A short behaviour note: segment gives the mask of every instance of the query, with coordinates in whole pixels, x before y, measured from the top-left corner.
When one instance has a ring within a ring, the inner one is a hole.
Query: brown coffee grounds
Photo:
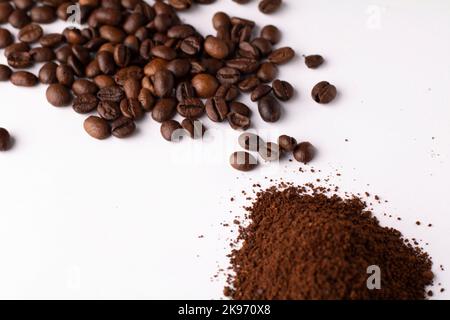
[[[241,226],[239,236],[234,245],[242,242],[242,248],[234,249],[230,255],[232,273],[228,278],[228,284],[224,291],[225,295],[236,300],[257,300],[347,299],[425,299],[429,294],[426,286],[431,285],[434,276],[431,270],[432,264],[430,257],[420,249],[407,242],[398,230],[380,226],[378,220],[369,212],[361,199],[357,197],[343,199],[336,195],[326,195],[323,188],[307,187],[296,187],[285,185],[281,188],[274,187],[258,193],[256,201],[247,210],[250,223],[247,227]],[[378,266],[381,271],[381,289],[368,290],[367,282],[373,273],[368,273],[369,266]]]

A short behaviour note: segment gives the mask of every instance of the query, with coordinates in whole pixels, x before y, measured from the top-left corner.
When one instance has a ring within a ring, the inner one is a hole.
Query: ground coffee
[[[258,193],[256,201],[248,209],[248,218],[252,221],[248,227],[240,227],[240,234],[236,243],[243,240],[242,248],[233,250],[230,256],[233,274],[229,276],[228,285],[225,289],[225,295],[238,300],[277,299],[424,299],[427,294],[426,287],[431,284],[434,276],[431,270],[432,263],[428,255],[403,238],[399,231],[389,228],[380,226],[378,220],[369,212],[361,199],[357,198],[343,199],[336,195],[327,196],[321,188],[285,186],[281,188],[274,187]],[[379,280],[382,289],[368,289]]]

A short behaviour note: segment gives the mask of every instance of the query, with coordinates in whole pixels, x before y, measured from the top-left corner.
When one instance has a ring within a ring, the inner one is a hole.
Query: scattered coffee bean
[[[29,72],[25,71],[15,71],[17,72],[13,72],[10,78],[11,83],[17,86],[30,87],[34,86],[36,85],[38,81],[37,77],[33,74]]]
[[[48,102],[54,106],[59,107],[68,105],[72,101],[72,97],[69,89],[61,84],[56,83],[54,84],[50,84],[47,89],[46,91],[46,95]]]
[[[178,113],[183,117],[195,120],[199,118],[203,115],[205,111],[205,107],[201,99],[195,98],[187,98],[178,104],[177,109]]]
[[[184,119],[181,123],[182,128],[185,130],[192,139],[200,139],[203,137],[206,130],[205,128],[200,121],[196,120],[188,119]]]
[[[99,90],[97,94],[97,98],[98,97],[100,101],[107,101],[120,102],[124,96],[124,91],[118,86],[112,86],[108,87],[105,87]]]
[[[235,169],[239,171],[247,172],[252,170],[256,168],[258,163],[257,159],[250,154],[246,152],[234,152],[230,157],[230,165]]]
[[[7,58],[7,62],[11,67],[16,68],[22,69],[23,68],[27,68],[33,65],[33,59],[30,53],[28,52],[11,52]]]
[[[312,90],[312,96],[314,100],[318,103],[322,104],[326,104],[329,103],[334,100],[337,95],[337,91],[336,87],[328,82],[324,81],[323,81],[316,84]]]
[[[278,65],[284,64],[292,60],[295,56],[295,52],[292,48],[288,47],[285,47],[277,49],[270,54],[268,58],[270,62],[271,62]]]
[[[96,94],[98,90],[98,88],[95,84],[95,83],[89,80],[85,79],[78,79],[73,82],[72,87],[72,91],[73,91],[75,95],[92,94]]]
[[[228,115],[228,120],[231,127],[235,130],[246,130],[250,128],[251,124],[251,119],[248,117],[244,115],[234,112],[230,112]]]
[[[161,123],[165,121],[170,120],[174,116],[176,111],[177,103],[176,99],[170,98],[163,98],[158,101],[155,105],[152,111],[152,118],[156,121]]]
[[[283,135],[278,138],[278,143],[282,151],[287,152],[293,152],[296,146],[297,146],[297,142],[295,138],[285,135]]]
[[[280,158],[280,147],[277,143],[270,142],[269,143],[261,145],[259,149],[259,154],[263,160],[270,162],[274,161],[278,161]]]
[[[273,13],[279,9],[282,4],[282,0],[261,0],[259,4],[259,10],[264,13],[267,14],[269,14]]]
[[[245,132],[240,135],[238,139],[239,145],[244,149],[248,151],[255,152],[259,152],[261,146],[265,144],[264,140],[257,135],[252,133]]]
[[[136,126],[133,120],[127,117],[120,117],[111,123],[111,125],[112,135],[118,138],[126,138],[130,136],[135,132],[136,128]]]
[[[111,121],[113,121],[119,118],[122,114],[117,102],[109,101],[99,101],[98,104],[97,108],[97,112],[99,116],[106,120]]]
[[[230,110],[232,112],[234,112],[250,118],[252,113],[251,109],[246,105],[242,103],[237,101],[234,101],[229,104]]]
[[[182,138],[183,134],[182,127],[178,121],[172,120],[169,120],[162,122],[160,131],[162,135],[165,140],[173,142],[177,142]]]
[[[308,68],[315,69],[319,67],[323,64],[324,60],[322,56],[320,55],[310,55],[305,57],[305,64],[306,64]]]
[[[1,49],[5,48],[13,43],[13,37],[9,30],[1,28],[0,29],[0,49]]]
[[[120,105],[120,109],[123,115],[128,118],[135,120],[138,120],[142,118],[144,114],[144,111],[138,99],[136,98],[125,98],[121,100]]]
[[[98,102],[98,100],[95,95],[88,93],[86,94],[80,95],[75,98],[73,104],[73,108],[75,112],[82,114],[88,113],[92,111],[97,108]]]
[[[294,90],[293,86],[289,83],[285,81],[277,80],[275,80],[272,85],[273,90],[274,94],[279,100],[284,101],[288,101],[292,98],[294,94]]]
[[[254,89],[251,94],[251,100],[254,102],[258,101],[262,98],[268,95],[272,91],[272,87],[268,85],[264,84],[261,84]]]
[[[266,62],[262,64],[261,64],[260,68],[257,73],[257,77],[263,82],[265,83],[270,82],[274,80],[278,74],[278,70],[277,66],[274,63]]]
[[[271,123],[276,122],[280,119],[281,115],[281,108],[280,104],[277,99],[276,99],[271,95],[266,95],[258,101],[258,108],[261,118],[266,122],[267,122]]]
[[[12,71],[8,66],[1,64],[0,65],[0,81],[6,81],[10,79],[12,72]]]
[[[299,162],[306,164],[313,160],[313,159],[315,155],[316,151],[314,147],[311,143],[307,142],[302,142],[297,145],[294,149],[293,154],[295,159]]]
[[[36,47],[30,50],[30,54],[31,56],[33,61],[38,63],[43,62],[47,62],[51,61],[55,59],[55,55],[53,50],[52,52],[52,49],[44,47]]]
[[[37,24],[33,23],[32,23],[25,26],[19,31],[18,36],[19,40],[22,42],[28,43],[32,43],[36,42],[41,38],[43,34],[43,30],[41,26]]]
[[[216,96],[216,97],[208,99],[206,103],[206,113],[209,119],[214,122],[220,122],[224,121],[227,117],[229,113],[229,107],[227,103],[224,98]]]
[[[11,138],[9,133],[6,129],[2,128],[0,128],[0,151],[6,151],[10,148],[11,144]]]
[[[280,42],[281,38],[281,33],[279,29],[275,26],[271,25],[266,25],[268,26],[263,27],[261,31],[261,36],[262,38],[267,40],[272,44],[274,45]]]
[[[192,80],[192,84],[199,98],[209,98],[214,96],[219,86],[219,84],[216,78],[211,75],[207,74],[197,74]]]
[[[107,138],[109,137],[111,133],[111,129],[107,121],[99,117],[95,116],[89,116],[84,122],[84,128],[87,133],[92,137],[96,139],[102,140]]]

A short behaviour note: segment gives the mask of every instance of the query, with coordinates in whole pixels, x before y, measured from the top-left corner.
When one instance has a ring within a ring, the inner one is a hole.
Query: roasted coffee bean
[[[117,119],[121,116],[121,111],[117,103],[112,101],[99,101],[97,107],[97,112],[99,116],[106,120],[111,121],[113,121]]]
[[[85,47],[78,44],[74,44],[76,45],[72,45],[72,54],[84,65],[86,65],[90,63],[91,61],[90,53],[88,49],[85,48]]]
[[[107,138],[109,137],[111,133],[111,129],[107,121],[99,117],[95,116],[89,116],[84,122],[84,128],[87,133],[92,137],[96,139],[102,140]]]
[[[160,130],[162,135],[165,140],[172,142],[177,142],[183,137],[184,133],[182,129],[182,127],[178,121],[172,120],[167,120],[162,123],[161,126]]]
[[[153,77],[152,77],[154,88],[154,92],[156,96],[162,98],[171,96],[174,88],[175,80],[173,74],[168,70],[162,69],[164,70],[157,71]]]
[[[33,43],[38,41],[42,36],[43,34],[43,30],[41,26],[37,24],[32,23],[27,25],[20,30],[18,34],[18,37],[21,42],[29,43]]]
[[[115,73],[116,65],[114,59],[113,54],[107,51],[102,51],[98,53],[96,58],[100,69],[104,74],[111,75]]]
[[[120,102],[124,96],[124,93],[122,89],[118,86],[110,86],[112,87],[107,87],[103,88],[98,91],[97,96],[100,101],[107,101]]]
[[[102,72],[98,63],[98,60],[96,59],[88,63],[85,69],[85,74],[87,78],[93,78],[101,74]]]
[[[287,152],[293,152],[293,151],[297,145],[297,142],[295,138],[285,135],[283,135],[278,138],[278,143],[282,151]]]
[[[76,96],[90,93],[91,94],[96,94],[98,90],[98,88],[95,84],[95,83],[89,80],[85,79],[78,79],[73,82],[72,86],[72,90]]]
[[[204,73],[207,73],[207,71],[204,65],[200,62],[195,60],[191,60],[191,74],[196,75]]]
[[[98,100],[95,95],[91,94],[87,94],[79,95],[74,99],[73,106],[72,106],[75,112],[82,114],[88,113],[92,111],[97,108],[98,102]]]
[[[115,46],[113,55],[115,63],[120,67],[125,67],[130,63],[131,59],[131,50],[126,46],[122,44],[119,44]]]
[[[148,112],[152,110],[156,102],[156,100],[155,98],[149,90],[145,88],[142,88],[138,96],[138,100],[139,100],[144,111]]]
[[[144,74],[143,69],[137,66],[130,66],[120,69],[114,76],[115,82],[119,85],[123,85],[126,80],[130,78],[135,78],[139,80],[143,78]]]
[[[71,54],[67,59],[67,65],[72,68],[72,69],[76,76],[80,77],[84,77],[85,73],[85,67],[82,62],[79,61],[75,56]]]
[[[10,79],[12,72],[12,71],[8,66],[1,64],[0,65],[0,81],[6,81]]]
[[[101,37],[108,41],[112,43],[121,43],[125,39],[126,35],[124,31],[119,28],[113,26],[108,25],[104,25],[99,28],[100,35]]]
[[[280,119],[281,115],[281,108],[280,104],[276,98],[271,95],[266,95],[258,101],[258,108],[261,118],[266,122],[267,122],[271,123],[276,122]]]
[[[239,56],[248,58],[253,59],[259,59],[260,57],[260,53],[258,48],[254,47],[251,43],[243,41],[245,42],[239,42],[239,48],[238,52]]]
[[[65,106],[70,104],[72,100],[72,96],[70,90],[66,87],[58,83],[54,83],[56,84],[50,84],[47,89],[46,91],[46,95],[48,102],[54,106],[58,107]]]
[[[250,154],[246,152],[236,152],[231,155],[230,160],[230,165],[235,169],[239,171],[247,172],[252,170],[256,168],[258,164],[258,163],[257,159]]]
[[[102,88],[114,86],[116,84],[113,77],[106,75],[104,75],[100,74],[93,79],[95,84],[97,85],[99,89],[103,89]]]
[[[323,81],[316,84],[312,90],[312,96],[314,100],[318,103],[322,104],[326,104],[329,103],[334,100],[337,95],[337,91],[336,87],[328,82],[324,81]]]
[[[192,80],[192,84],[196,92],[198,97],[203,98],[209,98],[213,96],[216,92],[219,86],[219,84],[216,78],[208,74],[197,74]]]
[[[129,15],[128,16],[125,21],[122,27],[128,34],[133,34],[141,27],[146,23],[146,18],[142,14],[134,12]]]
[[[226,84],[230,85],[235,84],[239,82],[241,77],[240,72],[236,69],[228,67],[223,67],[225,68],[222,68],[218,71],[216,76],[220,83],[222,84]]]
[[[183,102],[185,98],[191,98],[195,97],[196,94],[191,82],[187,81],[184,81],[178,84],[176,91],[176,97],[179,102]]]
[[[262,98],[268,95],[272,91],[272,87],[268,85],[264,84],[261,84],[254,89],[251,94],[251,100],[254,102],[258,101]]]
[[[268,40],[264,38],[260,37],[255,39],[251,42],[252,45],[259,50],[260,54],[264,57],[268,56],[272,51],[273,49],[272,43]]]
[[[38,81],[37,77],[33,74],[29,72],[25,71],[15,71],[17,72],[13,72],[10,78],[11,83],[17,86],[31,87],[36,85]]]
[[[169,0],[169,4],[177,10],[181,11],[189,9],[192,6],[193,0]]]
[[[215,96],[223,98],[228,102],[232,101],[238,98],[240,94],[240,92],[238,88],[234,85],[221,85],[217,90]]]
[[[259,150],[259,154],[262,159],[269,162],[276,161],[280,160],[281,153],[280,152],[280,147],[278,144],[271,142],[262,145]]]
[[[71,87],[74,81],[74,74],[72,69],[68,66],[64,64],[61,64],[57,67],[56,72],[56,76],[59,83],[68,87]]]
[[[32,49],[31,48],[30,53],[31,57],[34,62],[39,62],[37,63],[51,61],[55,59],[55,55],[54,51],[49,48],[43,47],[36,47]]]
[[[181,24],[173,26],[168,30],[167,35],[169,38],[178,39],[184,39],[195,34],[196,30],[190,25],[186,24]]]
[[[30,18],[25,10],[15,9],[9,16],[8,20],[9,24],[15,28],[19,29],[25,26],[31,22]]]
[[[152,111],[152,118],[156,121],[161,123],[168,120],[172,119],[175,114],[177,105],[177,101],[175,99],[171,98],[163,98],[158,101],[155,105]]]
[[[120,117],[111,123],[112,135],[118,138],[124,138],[128,137],[134,133],[136,129],[136,126],[133,120],[129,118],[125,117]]]
[[[277,80],[275,80],[272,85],[273,90],[274,94],[279,100],[284,101],[288,101],[292,98],[294,94],[294,90],[293,86],[289,83],[285,81]]]
[[[0,151],[6,151],[10,148],[11,144],[11,138],[9,133],[6,129],[2,128],[0,128]]]
[[[205,71],[205,73],[214,74],[216,74],[219,70],[225,66],[225,64],[223,60],[220,60],[213,58],[202,57],[200,63]]]
[[[258,7],[260,11],[266,14],[270,14],[275,12],[279,9],[282,4],[282,0],[261,0]]]
[[[119,7],[116,8],[102,7],[97,9],[92,13],[92,18],[96,20],[94,21],[100,25],[106,24],[104,25],[118,25],[121,23],[122,19],[122,13]],[[91,23],[93,22],[92,20]]]
[[[229,104],[230,108],[230,111],[233,112],[240,114],[247,117],[251,117],[252,112],[248,106],[240,102],[234,101]]]
[[[13,43],[13,37],[9,30],[1,28],[0,29],[0,49],[1,49],[5,48]]]
[[[58,66],[56,63],[52,62],[48,62],[43,65],[39,71],[38,76],[40,82],[44,84],[52,84],[58,82],[56,74],[56,71]]]
[[[278,70],[277,66],[274,63],[266,62],[262,64],[261,65],[257,73],[257,76],[261,81],[266,83],[274,80],[278,74]]]
[[[192,37],[188,37],[181,42],[180,47],[181,51],[187,55],[192,56],[196,55],[200,52],[202,47],[202,43],[201,39],[197,36],[190,36]]]
[[[8,22],[8,19],[10,15],[13,11],[14,9],[10,3],[8,2],[0,2],[0,23],[2,24]]]
[[[87,38],[82,35],[81,30],[72,27],[68,27],[63,30],[63,34],[67,42],[72,45],[78,44],[79,45],[85,44],[87,42]]]
[[[244,115],[234,112],[230,112],[228,115],[228,121],[231,127],[235,130],[246,130],[250,128],[251,124],[251,119],[248,117]]]
[[[270,54],[268,58],[270,62],[275,63],[273,64],[279,65],[284,64],[292,60],[295,56],[295,52],[292,48],[288,47],[285,47],[277,49]]]
[[[54,8],[46,5],[42,6],[37,6],[33,7],[30,11],[30,15],[31,19],[33,22],[45,24],[54,22],[56,19],[56,12]]]
[[[137,99],[141,90],[141,83],[140,81],[136,79],[131,78],[126,80],[123,86],[123,89],[127,98],[135,98]]]
[[[196,120],[188,119],[184,119],[181,123],[182,128],[183,128],[192,139],[201,139],[206,131],[205,127],[204,127],[200,121]]]
[[[212,19],[214,29],[217,30],[225,29],[229,29],[231,26],[231,22],[230,18],[226,13],[222,12],[219,12],[215,13]]]
[[[159,71],[167,69],[167,65],[168,63],[166,60],[158,58],[154,58],[156,59],[152,59],[144,68],[144,74],[147,76],[151,77],[153,76]]]
[[[176,53],[174,49],[163,45],[158,45],[160,46],[156,46],[151,49],[151,52],[154,57],[160,58],[166,60],[172,60],[176,58]]]
[[[176,59],[171,61],[166,66],[167,70],[171,71],[176,78],[182,78],[188,75],[191,69],[191,65],[188,59]]]
[[[244,149],[248,151],[257,152],[259,151],[261,146],[265,145],[265,144],[264,140],[257,135],[252,133],[244,132],[239,136],[238,141],[239,145]]]
[[[305,57],[305,63],[309,69],[315,69],[321,66],[324,62],[324,58],[320,55],[310,55]]]
[[[10,45],[5,48],[4,52],[4,56],[7,58],[11,53],[16,52],[27,52],[30,50],[30,46],[29,45],[25,43],[19,42],[20,43],[15,43]]]
[[[33,65],[33,60],[31,54],[28,52],[13,52],[7,57],[7,61],[10,66],[14,68],[27,68]]]
[[[251,76],[241,81],[238,85],[239,89],[243,92],[250,92],[256,88],[260,83],[260,80],[255,76]]]
[[[138,120],[142,118],[144,114],[144,111],[138,99],[136,98],[125,98],[121,100],[120,105],[120,109],[123,115],[128,118],[135,120]]]
[[[225,99],[221,97],[217,96],[216,97],[208,99],[206,103],[206,112],[209,119],[214,122],[221,122],[225,120],[230,112],[229,107]]]
[[[67,63],[68,59],[72,54],[71,46],[69,45],[63,45],[55,51],[55,54],[58,61],[62,63]]]
[[[50,33],[52,34],[47,34],[42,36],[39,40],[39,43],[44,47],[54,48],[59,46],[60,45],[64,42],[64,37],[62,34],[56,33]]]
[[[246,74],[253,73],[257,71],[260,65],[260,64],[257,60],[253,59],[245,58],[234,58],[236,59],[227,60],[226,62],[226,66],[229,67],[239,70],[242,73]]]
[[[229,54],[229,49],[227,43],[223,40],[212,36],[208,36],[205,41],[204,44],[204,48],[205,52],[209,54],[212,57],[218,59],[225,59]]]
[[[299,162],[306,164],[313,160],[314,156],[315,158],[316,151],[314,147],[311,143],[307,142],[302,142],[297,145],[294,149],[293,154],[295,159]]]
[[[187,98],[178,104],[177,109],[178,113],[185,118],[187,118],[195,120],[199,118],[203,115],[205,111],[205,107],[201,99],[197,98]]]

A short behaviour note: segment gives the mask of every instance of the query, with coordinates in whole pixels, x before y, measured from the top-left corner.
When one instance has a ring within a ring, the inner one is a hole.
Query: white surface
[[[139,134],[128,140],[111,139],[101,142],[91,139],[82,129],[83,116],[76,114],[69,108],[56,109],[47,103],[43,86],[33,89],[16,88],[7,83],[1,83],[0,126],[7,127],[16,140],[13,150],[0,154],[0,298],[221,298],[223,280],[211,281],[219,266],[226,267],[229,230],[220,226],[221,222],[233,220],[241,202],[230,204],[230,197],[239,195],[242,189],[250,191],[253,182],[262,182],[266,176],[302,183],[318,177],[298,173],[298,164],[285,162],[280,166],[262,167],[251,175],[233,172],[227,164],[228,155],[237,148],[237,132],[227,131],[223,137],[218,136],[228,127],[208,124],[209,128],[222,128],[212,141],[202,144],[185,141],[178,145],[169,144],[160,138],[159,125],[147,118],[139,124]],[[427,249],[433,257],[436,271],[441,264],[450,269],[449,245],[450,215],[448,194],[450,143],[450,41],[450,1],[422,1],[363,1],[287,0],[281,13],[266,17],[256,10],[256,2],[242,7],[228,0],[220,0],[214,5],[201,7],[182,16],[205,34],[213,31],[209,19],[217,9],[255,19],[260,26],[270,22],[280,26],[284,35],[282,44],[294,47],[299,55],[319,53],[326,57],[328,63],[316,71],[308,70],[300,59],[282,68],[280,77],[294,83],[300,95],[285,106],[286,114],[280,123],[273,125],[262,124],[255,113],[255,126],[274,140],[281,132],[315,143],[321,154],[313,164],[324,176],[331,174],[343,190],[358,192],[368,191],[390,201],[376,210],[383,222],[398,228],[408,237],[416,237],[430,243]],[[311,100],[309,91],[320,80],[328,80],[338,87],[341,96],[332,104],[320,107]],[[450,298],[450,278],[447,272],[438,272],[438,280],[449,290],[435,297]],[[382,217],[384,211],[403,218],[402,222]],[[416,227],[416,220],[433,224],[434,228]],[[63,25],[55,25],[45,30],[61,30]],[[334,176],[337,168],[342,176]]]

